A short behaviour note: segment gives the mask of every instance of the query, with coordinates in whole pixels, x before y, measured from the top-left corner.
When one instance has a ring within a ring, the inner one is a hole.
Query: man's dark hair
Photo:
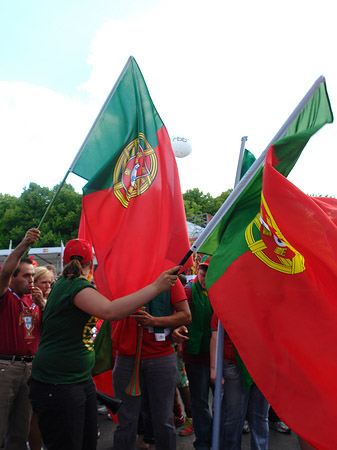
[[[15,271],[14,270],[13,277],[16,277],[19,273],[21,269],[21,265],[24,264],[33,264],[32,260],[30,258],[26,257],[27,258],[22,258],[20,261],[19,265]]]

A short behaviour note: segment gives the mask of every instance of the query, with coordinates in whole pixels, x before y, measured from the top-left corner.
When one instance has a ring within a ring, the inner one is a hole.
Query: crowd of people
[[[140,290],[112,302],[100,294],[89,279],[93,271],[93,252],[89,243],[81,239],[73,239],[67,243],[63,254],[64,269],[58,280],[53,267],[34,267],[32,259],[23,257],[30,246],[37,242],[40,232],[36,229],[29,229],[20,244],[10,253],[0,270],[0,427],[1,448],[9,450],[62,450],[95,450],[97,442],[97,401],[95,384],[90,374],[95,362],[94,337],[98,318],[112,323],[112,340],[116,351],[112,379],[114,395],[123,401],[117,413],[118,422],[114,435],[113,450],[153,449],[176,450],[176,426],[181,437],[195,433],[194,449],[210,450],[212,446],[212,408],[210,399],[214,390],[215,374],[215,345],[217,337],[217,320],[209,301],[205,284],[205,278],[210,259],[208,254],[201,259],[196,277],[187,283],[178,266],[166,270],[154,282]],[[251,449],[268,450],[269,405],[247,372],[229,336],[225,334],[220,449],[240,450],[243,431],[251,431]],[[289,428],[274,414],[272,426],[282,432],[290,433]],[[184,416],[179,399],[183,402]]]

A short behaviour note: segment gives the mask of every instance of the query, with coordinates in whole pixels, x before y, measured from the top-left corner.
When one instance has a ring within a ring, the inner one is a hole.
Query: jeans
[[[5,433],[6,435],[6,449],[11,450],[26,450],[26,444],[29,431],[31,414],[31,407],[28,394],[28,381],[30,376],[32,363],[28,362],[0,360],[0,446]]]
[[[268,450],[268,444],[269,432],[268,417],[269,405],[255,383],[248,390],[244,390],[241,373],[235,364],[224,361],[224,367],[223,371],[224,381],[224,424],[221,437],[222,447],[227,450],[241,450],[242,431],[247,412],[248,414],[248,419],[251,431],[251,450]]]
[[[117,413],[118,419],[118,424],[114,434],[113,450],[134,450],[136,441],[138,420],[142,404],[142,416],[144,424],[144,432],[150,429],[148,421],[152,421],[156,450],[176,450],[176,432],[173,420],[173,409],[174,395],[177,377],[177,366],[175,353],[166,356],[141,360],[140,367],[140,386],[143,393],[141,397],[130,396],[124,392],[129,383],[136,359],[118,355],[113,371],[113,382],[114,392],[117,397],[123,400],[123,402]],[[141,402],[144,395],[143,401],[148,402],[148,405]]]
[[[92,379],[83,382],[70,384],[49,384],[38,382],[32,378],[30,384],[30,394],[33,410],[38,416],[38,423],[46,450],[92,450],[96,449],[97,437],[97,399],[95,386]]]
[[[208,450],[211,448],[212,440],[212,415],[209,406],[209,393],[210,387],[214,392],[214,387],[210,380],[210,366],[208,365],[185,364],[185,366],[189,382],[192,415],[195,435],[194,448],[201,450]]]

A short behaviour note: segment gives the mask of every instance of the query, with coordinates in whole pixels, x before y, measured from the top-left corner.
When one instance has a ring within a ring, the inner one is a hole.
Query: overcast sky
[[[333,1],[285,0],[278,2],[267,0],[246,0],[231,2],[223,0],[76,0],[2,0],[0,4],[0,139],[2,162],[0,192],[18,196],[31,181],[50,188],[62,180],[106,98],[130,55],[134,56],[143,74],[154,103],[170,135],[181,134],[190,139],[193,153],[178,162],[182,191],[196,187],[215,196],[233,186],[242,135],[248,135],[247,147],[258,157],[318,77],[325,75],[333,111],[337,109],[336,18]],[[289,178],[306,193],[337,196],[335,168],[337,159],[336,124],[324,127],[309,143]],[[68,179],[79,192],[85,182],[72,174]]]

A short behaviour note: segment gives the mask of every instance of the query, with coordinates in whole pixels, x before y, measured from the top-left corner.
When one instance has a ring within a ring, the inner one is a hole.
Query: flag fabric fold
[[[309,139],[319,128],[333,120],[325,83],[323,83],[285,136],[273,144],[268,150],[264,168],[259,171],[223,220],[215,238],[211,236],[204,248],[209,251],[209,245],[213,245],[214,253],[207,274],[206,283],[213,308],[231,338],[250,374],[278,415],[292,429],[317,449],[330,450],[336,446],[337,432],[334,423],[337,412],[337,390],[335,380],[337,376],[337,352],[335,344],[337,337],[337,200],[325,198],[312,198],[303,193],[286,179]]]

